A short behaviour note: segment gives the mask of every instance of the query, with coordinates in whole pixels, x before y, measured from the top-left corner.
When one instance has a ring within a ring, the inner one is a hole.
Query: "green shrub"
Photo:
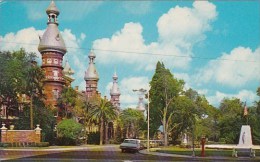
[[[88,134],[88,138],[87,143],[90,144],[99,144],[100,140],[100,133],[98,132],[91,132]]]
[[[78,138],[80,135],[82,129],[82,125],[76,122],[75,120],[71,119],[66,119],[62,121],[57,125],[57,144],[60,145],[76,145],[77,143]]]
[[[12,143],[3,143],[3,147],[11,147],[12,145]]]

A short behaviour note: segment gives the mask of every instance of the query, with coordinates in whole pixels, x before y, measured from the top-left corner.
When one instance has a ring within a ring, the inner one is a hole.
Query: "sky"
[[[118,82],[121,93],[120,99],[122,108],[131,107],[136,107],[138,102],[138,94],[133,92],[133,89],[149,89],[149,84],[155,71],[156,63],[161,60],[175,77],[185,81],[185,89],[192,88],[206,97],[210,104],[218,107],[222,99],[235,97],[251,106],[260,98],[255,93],[260,84],[260,1],[157,1],[68,1],[55,0],[56,5],[60,12],[59,19],[59,29],[65,42],[68,51],[64,57],[69,63],[75,72],[72,87],[79,86],[80,90],[85,90],[84,74],[88,65],[88,55],[91,49],[96,55],[95,64],[100,78],[98,88],[102,95],[110,97],[109,92],[112,85],[112,76],[116,72],[119,78]],[[22,47],[29,52],[35,52],[38,56],[38,63],[41,64],[41,56],[38,50],[39,38],[44,32],[47,26],[47,16],[45,12],[51,1],[14,1],[0,0],[0,50],[16,50]]]

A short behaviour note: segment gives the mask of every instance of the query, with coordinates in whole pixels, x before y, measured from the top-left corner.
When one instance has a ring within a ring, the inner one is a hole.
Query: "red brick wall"
[[[5,143],[22,142],[37,142],[35,143],[41,142],[41,134],[36,134],[36,131],[34,130],[11,130],[3,131],[2,129],[1,136],[1,142]]]

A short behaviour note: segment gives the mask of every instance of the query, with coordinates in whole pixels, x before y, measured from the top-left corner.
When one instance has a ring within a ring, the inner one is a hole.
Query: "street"
[[[76,149],[68,150],[70,149],[64,149],[60,150],[58,149],[40,150],[40,149],[36,151],[34,150],[24,150],[20,149],[12,150],[1,150],[0,153],[1,158],[3,158],[3,161],[171,161],[175,158],[171,157],[166,157],[149,155],[145,155],[138,153],[121,153],[121,150],[117,147],[119,146],[112,145],[114,146],[101,146],[86,148],[81,147]]]
[[[37,162],[44,161],[75,161],[104,161],[108,162],[112,161],[119,162],[140,162],[171,161],[224,161],[228,159],[214,158],[207,158],[203,159],[198,157],[193,158],[191,157],[181,157],[179,156],[173,157],[150,155],[139,153],[121,153],[121,151],[117,145],[106,145],[104,146],[93,146],[81,147],[83,146],[73,147],[58,148],[40,149],[37,148],[33,149],[6,149],[0,150],[0,161],[13,161],[17,162],[22,161],[39,161]],[[240,161],[256,161],[260,159],[244,158],[233,159],[233,160]]]

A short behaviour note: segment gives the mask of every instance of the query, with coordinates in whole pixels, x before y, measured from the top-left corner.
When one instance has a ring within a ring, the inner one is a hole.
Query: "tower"
[[[59,11],[56,6],[54,2],[55,1],[52,1],[46,11],[46,12],[48,16],[47,28],[42,37],[38,37],[40,38],[40,42],[38,47],[38,51],[41,53],[42,57],[42,66],[41,66],[45,74],[45,79],[43,83],[44,93],[46,96],[46,103],[47,105],[56,106],[59,96],[65,83],[65,81],[63,77],[63,72],[62,74],[63,66],[62,68],[63,57],[67,51],[64,41],[59,31],[58,26],[58,19]]]
[[[145,111],[145,107],[143,102],[143,98],[140,94],[137,108],[138,111],[144,112]]]
[[[86,71],[85,70],[85,75],[84,79],[86,82],[86,97],[89,98],[94,97],[98,95],[98,89],[97,91],[98,85],[98,83],[99,77],[96,69],[95,66],[94,60],[96,56],[95,55],[92,50],[91,50],[88,57],[89,57],[89,65]]]
[[[117,74],[115,73],[117,72],[115,72],[112,78],[113,78],[113,84],[111,89],[110,90],[110,94],[111,98],[110,101],[112,104],[114,106],[119,109],[120,109],[120,100],[119,98],[121,93],[120,92],[119,87],[117,82],[118,78]]]

